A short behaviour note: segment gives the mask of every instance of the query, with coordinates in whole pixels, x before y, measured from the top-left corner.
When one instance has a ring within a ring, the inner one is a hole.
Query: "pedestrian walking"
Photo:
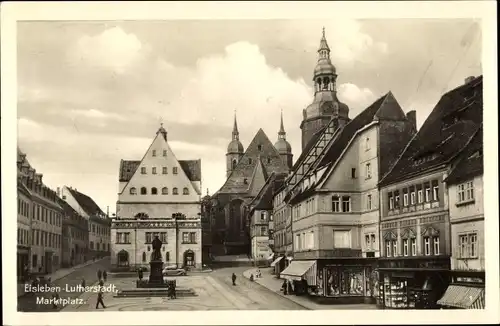
[[[142,268],[143,267],[139,268],[138,273],[139,280],[143,281],[142,280],[143,278],[143,273]]]
[[[102,276],[102,271],[99,269],[97,272],[98,281],[99,280],[101,280]]]
[[[82,278],[81,285],[83,289],[85,288],[86,284],[86,282],[84,278]]]
[[[250,281],[253,282],[254,280],[254,276],[252,273],[250,276]]]
[[[99,282],[99,286],[102,287],[104,286],[104,281],[102,278]]]
[[[107,273],[105,269],[103,272],[103,278],[106,283],[107,280]]]
[[[107,308],[106,307],[103,301],[103,292],[102,288],[100,288],[98,293],[96,305],[96,309],[98,309],[100,303],[101,304],[103,308]]]
[[[237,278],[235,274],[233,272],[232,274],[232,285],[235,286],[236,285],[235,281],[236,283],[236,278]]]

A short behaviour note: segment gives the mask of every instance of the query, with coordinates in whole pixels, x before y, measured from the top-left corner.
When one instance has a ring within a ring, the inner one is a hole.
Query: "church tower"
[[[239,139],[239,133],[237,125],[236,114],[235,112],[234,120],[234,124],[232,134],[232,141],[229,143],[226,155],[226,163],[227,167],[226,171],[226,177],[228,177],[236,166],[239,161],[244,154],[244,148],[242,144]]]
[[[314,70],[313,78],[314,84],[314,98],[313,103],[303,110],[303,120],[300,127],[302,131],[302,149],[304,149],[315,134],[329,123],[331,119],[336,119],[337,127],[342,127],[350,120],[348,116],[349,112],[349,107],[345,104],[340,102],[337,97],[336,84],[337,75],[336,70],[330,59],[330,49],[327,42],[325,33],[324,27],[318,51],[318,59],[317,64]]]
[[[293,156],[291,146],[287,140],[286,139],[286,133],[284,129],[283,118],[283,114],[281,111],[281,117],[280,128],[278,134],[278,139],[274,146],[278,151],[283,161],[286,165],[287,166],[289,171],[292,169],[293,161]]]

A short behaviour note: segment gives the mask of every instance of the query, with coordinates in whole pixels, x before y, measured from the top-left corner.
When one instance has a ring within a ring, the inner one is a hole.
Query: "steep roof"
[[[70,206],[65,200],[61,199],[58,196],[57,202],[61,207],[64,211],[67,216],[76,216],[80,215],[77,211]]]
[[[259,129],[243,155],[223,185],[215,195],[224,193],[228,194],[235,193],[249,195],[253,188],[259,190],[263,185],[263,180],[260,175],[268,176],[272,173],[282,173],[287,171],[287,167],[276,149],[262,129]],[[259,163],[260,167],[256,167]],[[254,179],[254,174],[257,178]],[[261,170],[262,172],[256,173]]]
[[[313,135],[310,140],[306,145],[295,163],[292,168],[292,171],[295,171],[302,163],[306,158],[313,146],[316,144],[320,137],[326,129],[327,126],[325,126],[319,130],[314,134]]]
[[[483,131],[481,127],[474,135],[464,150],[457,159],[458,162],[456,164],[445,181],[449,184],[456,184],[479,175],[483,174],[484,167],[483,158],[484,160],[483,151]]]
[[[178,162],[190,181],[201,181],[201,160],[179,160]],[[140,160],[120,160],[119,178],[119,182],[128,182],[132,177],[139,166],[141,162]]]
[[[482,75],[467,83],[448,92],[443,95],[416,135],[410,142],[398,160],[383,178],[379,184],[383,186],[417,175],[446,164],[458,154],[466,145],[479,128],[482,121],[482,112],[483,108],[482,97]]]
[[[268,175],[265,168],[264,167],[261,159],[259,155],[257,159],[257,163],[255,166],[254,170],[250,184],[248,188],[248,194],[251,196],[255,196],[259,193],[261,189],[263,184],[265,184],[268,179]]]
[[[71,194],[82,208],[89,216],[96,215],[105,215],[101,208],[97,205],[93,199],[86,195],[77,191],[77,190],[67,187],[67,188]]]
[[[273,197],[275,193],[284,183],[287,175],[283,173],[279,174],[273,173],[267,180],[264,185],[256,196],[250,204],[252,208],[251,211],[256,210],[273,210]]]

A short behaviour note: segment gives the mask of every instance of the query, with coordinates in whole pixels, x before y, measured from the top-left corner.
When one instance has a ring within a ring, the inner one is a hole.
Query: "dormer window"
[[[186,186],[184,189],[183,187],[183,195],[189,195],[189,190]]]
[[[173,195],[178,195],[178,188],[174,187],[172,191]]]
[[[153,150],[152,152],[152,156],[155,157],[156,157],[156,150]]]
[[[147,193],[147,188],[146,187],[142,187],[141,190],[141,195],[146,195]]]
[[[153,195],[157,195],[158,193],[158,191],[156,187],[153,187],[151,190],[151,194]]]

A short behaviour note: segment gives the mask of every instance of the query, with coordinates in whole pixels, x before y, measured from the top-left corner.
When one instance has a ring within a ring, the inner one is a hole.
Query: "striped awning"
[[[466,309],[485,309],[485,289],[480,287],[469,286],[461,285],[450,285],[441,299],[437,303],[443,306],[454,307]]]
[[[305,279],[309,286],[316,286],[316,267],[317,265],[315,260],[301,261],[293,260],[290,264],[280,275],[285,279],[299,281]]]
[[[272,262],[270,266],[273,267],[280,261],[285,257],[281,256],[279,257]]]

